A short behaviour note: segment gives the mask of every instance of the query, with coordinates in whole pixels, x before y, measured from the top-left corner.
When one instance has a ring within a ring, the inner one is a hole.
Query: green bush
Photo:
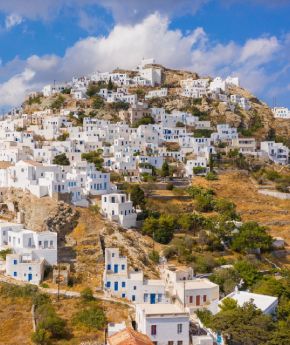
[[[155,263],[158,264],[160,259],[159,253],[156,251],[151,251],[149,254],[149,259]]]
[[[88,288],[86,288],[82,290],[81,293],[81,298],[85,301],[90,301],[94,300],[93,292],[92,289]]]
[[[55,156],[53,160],[53,164],[55,164],[63,166],[69,166],[70,164],[70,162],[65,153],[61,153],[61,154]]]
[[[81,325],[93,330],[101,330],[105,328],[106,324],[106,317],[103,310],[99,307],[94,305],[87,307],[86,308],[79,311],[73,316],[73,323],[76,324]]]
[[[208,172],[205,177],[206,180],[211,181],[218,180],[218,177],[216,173],[214,172]]]

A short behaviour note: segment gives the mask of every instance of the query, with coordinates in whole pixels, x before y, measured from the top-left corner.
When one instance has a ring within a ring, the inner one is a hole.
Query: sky
[[[47,83],[69,81],[74,76],[82,76],[98,71],[109,71],[117,67],[124,68],[135,68],[142,58],[155,58],[156,62],[172,68],[185,69],[196,72],[201,76],[239,76],[243,86],[272,106],[274,101],[278,106],[290,106],[290,0],[140,0],[0,0],[0,110],[19,105],[30,91],[39,90]]]

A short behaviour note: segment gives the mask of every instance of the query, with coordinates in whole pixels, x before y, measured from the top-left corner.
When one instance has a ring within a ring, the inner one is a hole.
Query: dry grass
[[[31,306],[30,299],[18,298],[13,299],[1,296],[0,297],[0,345],[14,345],[18,344],[25,345],[31,345],[32,343],[30,339],[31,334],[33,331],[32,327]]]
[[[289,248],[290,242],[290,200],[282,200],[272,197],[266,196],[259,194],[257,188],[246,174],[239,172],[229,172],[219,176],[219,180],[215,181],[208,181],[202,178],[196,178],[193,183],[205,187],[211,188],[216,192],[218,197],[224,197],[229,199],[237,205],[237,209],[241,216],[243,221],[256,221],[263,225],[267,226],[272,236],[280,236],[284,238]]]
[[[66,320],[68,328],[71,334],[71,338],[67,340],[60,340],[54,343],[57,345],[78,345],[82,342],[99,341],[104,341],[104,331],[96,331],[88,329],[88,328],[73,324],[72,319],[74,314],[81,310],[85,304],[79,299],[74,299],[62,298],[58,301],[54,300],[53,304],[59,316]],[[129,315],[128,309],[126,306],[114,303],[105,302],[101,302],[97,303],[104,309],[108,322],[121,322],[128,319]]]

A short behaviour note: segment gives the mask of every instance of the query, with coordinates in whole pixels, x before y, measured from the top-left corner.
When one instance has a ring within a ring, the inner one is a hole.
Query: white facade
[[[136,221],[137,215],[135,210],[134,210],[132,202],[128,200],[126,194],[116,193],[111,193],[113,194],[102,195],[101,206],[101,210],[105,217],[106,217],[112,221],[118,222],[122,227],[129,228],[136,226]]]
[[[275,118],[288,119],[290,119],[290,110],[288,108],[284,107],[276,107],[272,109],[272,111],[274,115]]]
[[[285,165],[289,164],[289,148],[284,145],[281,143],[276,143],[273,141],[264,141],[266,142],[261,142],[261,151],[267,154],[269,159],[275,163],[278,164]]]
[[[136,318],[137,330],[142,333],[147,335],[156,345],[166,345],[170,344],[179,345],[189,345],[189,314],[177,306],[172,304],[160,304],[158,305],[136,304]]]
[[[127,299],[135,303],[145,303],[154,304],[167,302],[165,295],[165,287],[163,282],[159,280],[148,280],[144,279],[143,271],[130,271],[128,267],[127,258],[120,255],[118,248],[105,248],[105,267],[103,275],[103,283],[105,292],[106,292],[113,296]]]
[[[147,95],[145,95],[145,99],[150,99],[158,97],[167,97],[168,93],[168,89],[166,88],[161,88],[163,89],[149,91]]]
[[[6,274],[18,280],[28,281],[35,284],[39,284],[43,277],[44,267],[48,265],[52,266],[57,264],[57,233],[47,231],[45,232],[35,232],[30,230],[24,229],[22,224],[17,224],[5,222],[0,222],[0,250],[8,249],[12,249],[12,254],[8,254],[6,258]]]
[[[253,302],[253,304],[265,314],[274,314],[277,308],[278,304],[278,298],[276,297],[259,294],[252,293],[245,291],[241,291],[235,290],[235,291],[228,295],[223,299],[220,302],[222,303],[224,299],[229,298],[230,298],[236,301],[239,306],[241,307],[246,303]]]

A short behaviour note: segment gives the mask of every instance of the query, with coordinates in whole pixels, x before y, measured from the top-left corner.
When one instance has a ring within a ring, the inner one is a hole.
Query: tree
[[[150,236],[156,241],[162,244],[167,244],[172,240],[174,232],[176,226],[174,217],[173,217],[169,215],[162,215],[157,219],[153,217],[149,217],[144,221],[142,229],[142,233],[145,235],[149,235]]]
[[[285,289],[281,281],[276,279],[274,277],[268,276],[270,277],[265,277],[257,282],[253,287],[253,291],[256,293],[261,294],[275,296],[280,297],[284,294]]]
[[[113,82],[112,81],[111,76],[109,79],[108,85],[108,89],[109,91],[113,90],[114,86]]]
[[[222,312],[233,310],[235,310],[237,307],[238,306],[237,301],[231,298],[225,298],[219,306]]]
[[[213,211],[214,208],[213,203],[213,198],[212,196],[208,194],[209,195],[199,195],[195,197],[196,202],[195,207],[196,205],[196,210],[200,212],[208,212]]]
[[[95,95],[93,99],[92,105],[93,109],[101,109],[104,105],[105,103],[101,96],[97,95]]]
[[[103,158],[101,157],[102,153],[102,150],[98,149],[100,150],[95,151],[91,151],[87,153],[82,153],[81,158],[85,160],[90,163],[94,164],[97,170],[102,170],[103,166],[103,162],[104,162]]]
[[[55,164],[65,166],[69,166],[70,164],[70,162],[65,153],[61,153],[63,154],[56,155],[53,160],[53,164]]]
[[[162,177],[166,177],[170,176],[170,172],[169,165],[167,161],[164,161],[164,162],[161,169],[161,175]]]
[[[144,191],[141,189],[139,185],[133,185],[129,190],[131,196],[131,200],[133,204],[134,208],[140,207],[143,211],[145,209],[145,205],[146,203]]]
[[[253,264],[245,260],[239,260],[241,261],[237,261],[234,265],[235,270],[236,269],[240,276],[243,280],[246,287],[252,286],[257,280],[259,278],[259,274],[257,270],[253,265]]]
[[[154,124],[155,122],[153,117],[149,115],[145,116],[138,120],[133,123],[132,127],[137,128],[141,125],[145,125]]]
[[[240,281],[240,277],[238,273],[235,269],[231,268],[227,269],[222,268],[218,269],[211,275],[209,279],[213,282],[219,285],[221,292],[227,295],[232,292],[239,282]]]
[[[210,322],[210,328],[217,332],[221,332],[225,339],[227,345],[259,345],[264,344],[268,341],[274,326],[270,316],[263,314],[261,310],[257,309],[253,303],[247,303],[242,307],[237,306],[234,308],[226,308],[211,318]]]
[[[240,228],[238,233],[234,235],[231,246],[233,250],[240,252],[246,252],[256,250],[268,251],[271,247],[273,241],[271,236],[267,234],[265,227],[259,226],[259,224],[255,222],[248,222],[243,224]]]

